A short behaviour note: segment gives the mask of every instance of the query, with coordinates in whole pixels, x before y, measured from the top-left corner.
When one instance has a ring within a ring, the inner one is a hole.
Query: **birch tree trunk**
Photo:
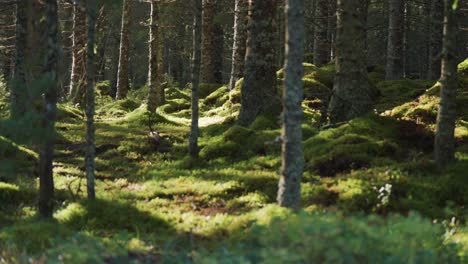
[[[73,104],[79,104],[83,103],[85,98],[86,72],[86,11],[85,2],[81,1],[73,1],[73,24],[72,47],[72,61],[70,83],[70,98]]]
[[[303,60],[305,31],[304,30],[303,4],[302,0],[286,0],[286,46],[285,77],[283,95],[283,112],[284,122],[282,126],[282,166],[277,199],[280,206],[297,209],[300,205],[301,201],[301,193],[300,189],[304,163],[304,159],[302,143],[302,132],[301,127],[303,112],[301,104],[303,99],[303,68],[302,64]]]

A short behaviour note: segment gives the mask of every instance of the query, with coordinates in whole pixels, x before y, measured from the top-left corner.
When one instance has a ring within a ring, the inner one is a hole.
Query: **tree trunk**
[[[25,113],[29,104],[29,93],[26,80],[25,58],[27,51],[27,41],[28,14],[27,10],[28,6],[28,1],[23,0],[16,3],[16,21],[15,44],[15,62],[13,72],[13,82],[11,94],[11,102],[12,110],[11,112],[13,117],[22,117]]]
[[[120,49],[118,70],[117,79],[117,84],[116,99],[120,100],[126,98],[128,93],[129,85],[129,44],[129,30],[131,19],[131,0],[124,0],[123,2],[122,21],[121,32]]]
[[[314,47],[314,39],[315,31],[314,33],[315,27],[315,15],[316,1],[314,0],[305,0],[304,5],[305,26],[306,24],[305,31],[306,29],[305,38],[306,38],[305,43],[306,43],[305,50],[306,53],[312,53],[313,55]],[[311,63],[314,61],[309,61],[307,62]]]
[[[47,47],[46,60],[44,70],[44,74],[50,84],[47,88],[44,99],[45,105],[45,116],[42,123],[44,129],[47,131],[46,136],[42,145],[39,157],[39,175],[40,179],[39,202],[39,212],[42,217],[51,219],[53,212],[54,183],[53,180],[53,159],[55,124],[57,96],[57,68],[59,48],[58,43],[58,23],[57,4],[56,0],[45,0],[46,22],[45,36],[47,37]]]
[[[203,0],[203,20],[202,25],[203,29],[202,50],[201,76],[202,82],[207,83],[214,83],[215,79],[214,54],[215,50],[214,35],[214,26],[215,0]]]
[[[301,202],[301,194],[300,187],[304,164],[304,159],[302,143],[302,132],[301,127],[303,112],[301,104],[303,99],[303,66],[302,66],[304,50],[304,18],[302,13],[303,7],[302,0],[287,0],[286,7],[286,49],[285,72],[285,78],[283,96],[283,114],[284,122],[282,126],[282,165],[278,191],[278,202],[280,206],[298,209]]]
[[[230,91],[234,89],[236,82],[241,78],[243,74],[245,58],[246,47],[247,33],[246,35],[248,8],[248,0],[235,0],[235,9],[234,32],[234,37],[232,57],[232,61],[231,74],[229,83],[228,88]]]
[[[223,65],[224,43],[224,31],[223,27],[219,23],[215,23],[214,28],[214,47],[213,45],[214,50],[213,54],[214,78],[214,83],[218,83],[219,84],[223,83]]]
[[[389,24],[388,37],[387,52],[386,75],[386,80],[397,80],[402,79],[404,74],[403,70],[404,44],[404,30],[405,26],[404,19],[404,13],[405,7],[403,0],[389,0],[389,6],[390,10],[389,17]]]
[[[439,108],[438,112],[436,130],[434,152],[436,162],[439,168],[444,168],[448,164],[455,160],[455,142],[454,135],[456,116],[456,98],[458,85],[457,70],[456,45],[457,25],[455,20],[456,14],[452,7],[452,0],[444,0],[444,9],[445,11],[443,35],[442,65],[441,70],[441,87]]]
[[[198,130],[199,108],[199,100],[198,93],[200,74],[201,54],[202,32],[202,0],[194,0],[194,7],[195,13],[194,17],[193,40],[192,74],[191,78],[192,80],[191,109],[191,128],[189,142],[189,155],[193,158],[198,157],[199,150],[198,145]]]
[[[241,106],[238,121],[240,125],[248,125],[254,121],[257,116],[266,113],[271,114],[277,102],[276,84],[277,86],[275,62],[276,61],[275,42],[276,38],[275,31],[275,25],[277,2],[275,1],[251,0],[249,8],[250,18],[249,26],[244,76],[244,81],[241,90]]]
[[[444,5],[443,0],[431,0],[430,14],[429,19],[430,19],[429,54],[429,59],[428,68],[427,79],[434,80],[440,78],[441,62],[442,41],[443,37],[443,29],[444,11],[443,7]]]
[[[95,27],[97,12],[97,5],[96,0],[87,0],[87,57],[86,74],[87,78],[86,103],[87,132],[86,143],[86,153],[85,162],[87,181],[87,193],[89,199],[95,199],[96,195],[95,194],[95,130],[94,117],[95,103],[94,94],[95,60],[94,50],[95,34]]]
[[[86,76],[85,71],[86,73],[86,6],[84,2],[74,1],[73,8],[73,22],[72,55],[71,77],[70,80],[70,98],[73,104],[82,104],[84,100],[85,92]]]
[[[328,34],[327,30],[328,26],[328,4],[329,6],[328,0],[317,0],[316,5],[315,13],[314,46],[314,64],[317,66],[321,66],[325,64],[329,61],[330,56],[328,38]]]
[[[162,103],[162,93],[160,85],[160,72],[158,63],[159,61],[159,9],[159,3],[154,0],[151,1],[150,22],[150,28],[149,33],[150,37],[149,44],[149,67],[148,78],[149,88],[147,110],[153,113],[155,112],[157,107]]]
[[[337,26],[336,47],[337,51],[336,58],[336,71],[333,92],[329,107],[330,115],[330,121],[333,123],[349,120],[367,113],[371,110],[373,105],[372,98],[367,77],[366,64],[365,41],[365,19],[366,5],[365,0],[338,0],[337,5],[338,14],[337,21]]]
[[[335,55],[335,47],[336,27],[336,0],[333,0],[329,2],[328,11],[328,41],[330,53],[330,57],[329,60],[333,60]]]

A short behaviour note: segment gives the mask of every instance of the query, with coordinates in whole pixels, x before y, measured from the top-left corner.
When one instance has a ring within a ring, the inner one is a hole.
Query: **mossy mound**
[[[215,91],[222,86],[222,85],[215,83],[200,83],[199,86],[199,96],[200,98],[204,98],[206,97]]]
[[[99,95],[104,96],[109,96],[111,91],[111,84],[109,80],[103,80],[105,81],[101,81],[95,84],[95,89],[98,93]]]
[[[377,83],[376,86],[380,94],[377,100],[376,104],[376,108],[379,112],[391,109],[397,106],[413,100],[419,96],[425,93],[427,89],[433,86],[434,81],[426,80],[398,80],[394,81],[382,81]]]
[[[133,111],[139,107],[140,105],[141,104],[134,99],[130,98],[120,100],[111,102],[103,106],[96,111],[96,112],[99,116],[108,117],[121,117]]]
[[[167,100],[165,105],[163,105],[159,107],[159,111],[163,112],[164,113],[171,113],[180,112],[180,111],[189,109],[191,105],[190,101],[187,101],[189,100],[182,98],[178,98],[180,99],[175,99]]]
[[[208,107],[218,107],[222,106],[225,102],[229,100],[229,93],[230,93],[227,87],[228,86],[222,86],[210,94],[204,99],[203,104]]]
[[[0,135],[0,177],[9,177],[20,171],[30,170],[37,161],[38,157],[36,153],[24,147],[19,145],[12,141]]]
[[[165,95],[166,99],[181,99],[190,100],[191,96],[190,95],[190,91],[189,89],[183,90],[180,89],[175,87],[170,87],[165,89]]]
[[[76,108],[70,106],[66,104],[58,104],[57,107],[57,120],[60,121],[82,120],[84,116],[82,111]]]
[[[275,138],[279,136],[279,130],[265,130],[257,131],[245,127],[234,125],[225,131],[222,135],[214,137],[201,149],[200,156],[204,159],[211,160],[219,158],[226,158],[234,160],[241,160],[256,155],[266,155],[275,151],[279,150],[279,145],[274,143]]]
[[[421,127],[411,126],[405,123],[399,122],[393,119],[374,115],[371,115],[355,119],[339,127],[322,131],[304,142],[305,156],[307,163],[307,170],[322,176],[333,176],[337,174],[353,170],[369,168],[371,166],[379,166],[393,163],[407,156],[410,148],[421,148],[432,140],[431,134]]]

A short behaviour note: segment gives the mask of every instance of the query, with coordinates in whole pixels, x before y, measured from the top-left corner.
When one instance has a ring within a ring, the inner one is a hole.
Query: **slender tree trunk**
[[[276,59],[275,44],[276,37],[275,32],[275,25],[277,1],[251,0],[249,8],[250,17],[247,46],[244,76],[244,81],[241,90],[241,106],[238,121],[240,125],[248,125],[254,121],[257,116],[266,113],[271,114],[277,101],[276,87],[277,83],[275,63]]]
[[[128,93],[129,85],[129,33],[129,29],[131,21],[131,0],[124,0],[123,3],[122,20],[121,33],[120,46],[119,61],[117,79],[117,86],[116,99],[120,100],[126,98]]]
[[[70,97],[71,101],[75,104],[79,104],[83,103],[85,95],[86,74],[86,3],[81,1],[74,1],[73,8],[73,26],[72,49],[72,60],[70,84]]]
[[[97,13],[97,5],[96,0],[87,0],[87,57],[86,74],[87,78],[86,103],[87,132],[85,165],[87,178],[87,193],[89,199],[95,199],[95,136],[94,112],[95,108],[94,89],[95,67],[95,57],[94,53],[95,33],[95,25]]]
[[[405,25],[404,20],[404,0],[389,0],[389,8],[390,8],[388,37],[387,52],[386,75],[386,80],[395,80],[402,79],[404,74],[403,70],[404,32]]]
[[[214,83],[218,83],[219,84],[223,83],[223,66],[224,44],[224,31],[223,27],[219,23],[215,23],[214,28],[214,44],[213,49],[214,47],[213,56],[214,78]]]
[[[233,90],[236,83],[242,76],[243,74],[245,58],[246,47],[247,33],[246,35],[248,8],[248,0],[235,0],[235,9],[234,32],[234,37],[232,57],[232,61],[231,74],[229,83],[228,87],[230,91]]]
[[[306,53],[313,53],[314,49],[314,39],[315,31],[314,33],[315,27],[315,15],[316,1],[314,0],[305,0],[304,5],[303,3],[304,7],[305,25],[308,25],[305,30],[306,30],[306,34],[305,35],[306,39],[305,41],[306,45],[305,50]],[[312,63],[312,60],[308,62]]]
[[[315,15],[315,21],[314,26],[315,24],[314,34],[315,32],[314,41],[314,64],[318,66],[322,66],[328,62],[330,58],[329,45],[327,32],[328,24],[328,9],[329,5],[328,0],[317,0],[316,4]]]
[[[432,80],[440,78],[441,60],[442,43],[443,35],[443,24],[444,16],[443,7],[444,5],[443,0],[431,0],[430,15],[429,17],[430,21],[429,58],[427,78]]]
[[[329,51],[330,55],[329,61],[333,60],[335,55],[335,47],[336,27],[336,0],[331,0],[333,1],[329,1],[328,12],[328,31],[328,41],[330,52]]]
[[[148,78],[149,88],[147,110],[153,113],[155,112],[157,107],[161,104],[162,92],[160,86],[160,72],[158,64],[159,60],[158,56],[159,52],[159,3],[154,0],[151,1],[150,22],[150,29],[149,33],[150,37],[149,44],[149,67]]]
[[[362,115],[370,111],[373,105],[372,98],[367,78],[365,44],[365,12],[366,0],[338,0],[337,5],[338,12],[336,46],[337,51],[336,62],[336,70],[333,93],[329,106],[330,116],[330,121],[334,123],[349,120]]]
[[[456,41],[457,32],[456,13],[452,8],[452,0],[444,0],[444,8],[445,12],[443,35],[442,65],[441,70],[441,86],[440,101],[437,119],[434,152],[436,162],[439,168],[443,168],[455,160],[455,144],[454,135],[456,116],[456,99],[458,83],[457,72]]]
[[[189,142],[189,155],[194,158],[198,157],[199,150],[198,145],[198,130],[199,108],[199,100],[198,93],[200,74],[201,54],[202,32],[202,0],[194,0],[194,6],[195,14],[194,18],[193,41],[193,46],[192,69],[192,78],[191,111],[191,128]]]
[[[301,104],[303,97],[303,66],[304,42],[305,34],[304,29],[303,4],[302,0],[287,0],[286,7],[286,49],[285,72],[285,78],[283,96],[283,114],[284,122],[282,126],[282,166],[278,192],[278,202],[280,206],[298,209],[301,202],[301,194],[300,187],[304,164],[304,159],[302,143],[302,132],[301,127],[303,112]]]
[[[11,94],[11,102],[12,110],[11,112],[13,117],[22,117],[25,113],[29,104],[29,94],[26,79],[25,58],[27,51],[27,38],[28,16],[27,7],[28,9],[28,1],[24,0],[16,2],[16,22],[15,45],[15,62],[13,72],[13,82]]]
[[[45,138],[40,152],[39,165],[40,188],[39,193],[39,212],[42,217],[51,219],[53,211],[54,184],[53,179],[53,157],[55,126],[57,95],[57,68],[59,48],[58,43],[58,25],[57,0],[45,0],[46,33],[47,41],[47,46],[46,61],[44,69],[44,75],[50,83],[45,93],[45,116],[43,120],[43,127],[47,132],[47,137]]]
[[[201,74],[201,78],[202,82],[207,83],[215,83],[215,68],[213,58],[214,60],[215,44],[214,28],[215,0],[203,0],[203,24],[202,53]]]

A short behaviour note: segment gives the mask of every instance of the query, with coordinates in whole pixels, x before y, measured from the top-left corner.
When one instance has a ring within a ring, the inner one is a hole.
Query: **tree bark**
[[[404,14],[405,6],[403,0],[389,0],[389,6],[390,10],[389,15],[389,23],[388,38],[387,51],[386,74],[386,80],[398,80],[403,78],[404,74],[403,68],[404,46],[404,30],[405,26],[404,19]]]
[[[231,74],[229,83],[228,88],[230,91],[234,89],[236,82],[243,76],[245,58],[247,35],[247,29],[248,1],[246,0],[235,0],[235,9],[234,32],[234,38],[232,56],[232,61]]]
[[[429,19],[430,19],[429,54],[429,58],[427,78],[428,79],[432,80],[440,78],[441,62],[441,58],[442,44],[443,34],[444,6],[443,0],[431,0],[430,14]]]
[[[86,74],[87,78],[86,101],[86,119],[87,117],[86,125],[87,129],[86,144],[86,151],[85,162],[87,181],[87,189],[88,199],[96,199],[95,188],[95,126],[94,122],[95,102],[94,94],[95,62],[94,46],[95,40],[95,28],[97,13],[97,5],[96,0],[87,0],[87,57]]]
[[[129,31],[131,20],[131,0],[124,0],[123,4],[121,34],[119,60],[118,72],[117,77],[117,86],[116,99],[120,100],[126,98],[128,93],[129,85]]]
[[[317,66],[322,66],[328,62],[330,58],[330,54],[329,49],[330,48],[328,40],[328,30],[327,32],[328,24],[328,9],[329,5],[328,0],[317,0],[316,3],[315,15],[314,44],[314,64]]]
[[[301,193],[300,189],[304,163],[304,159],[302,143],[302,132],[301,127],[303,112],[301,104],[303,99],[303,67],[304,41],[305,35],[304,28],[303,5],[302,0],[287,0],[286,5],[286,46],[285,77],[283,95],[283,114],[284,122],[282,126],[282,165],[278,193],[278,202],[280,206],[297,209],[300,207],[301,199]]]
[[[39,182],[40,186],[39,195],[39,214],[45,218],[51,218],[53,211],[54,184],[53,179],[53,157],[54,143],[55,125],[57,94],[57,68],[59,48],[58,43],[58,23],[57,4],[56,0],[45,0],[46,22],[45,36],[47,37],[47,47],[46,60],[44,70],[44,76],[50,84],[47,87],[44,98],[45,108],[45,116],[42,121],[42,125],[47,133],[41,148],[39,158]]]
[[[456,47],[457,25],[455,20],[456,16],[456,12],[452,8],[452,0],[444,0],[444,18],[443,41],[441,77],[440,81],[441,85],[440,100],[436,128],[434,152],[435,160],[439,168],[442,169],[455,160],[455,142],[454,135],[456,116],[456,98],[458,85]]]
[[[198,145],[198,130],[199,108],[199,98],[198,93],[200,74],[201,55],[202,33],[202,0],[194,0],[194,11],[195,9],[193,32],[193,47],[192,68],[192,72],[191,76],[192,82],[191,105],[191,126],[189,142],[189,155],[193,158],[198,157],[199,150]]]
[[[251,0],[249,8],[250,18],[248,29],[248,36],[246,56],[244,76],[244,81],[241,90],[241,106],[238,121],[240,125],[248,125],[254,121],[257,116],[265,113],[272,114],[273,108],[277,102],[276,85],[277,84],[275,63],[276,59],[275,44],[276,38],[275,31],[276,27],[275,25],[277,1]]]
[[[336,27],[336,18],[337,20],[336,13],[336,0],[331,0],[333,1],[329,1],[328,12],[328,35],[327,39],[329,46],[330,57],[329,60],[333,60],[335,55],[335,47]]]
[[[367,113],[371,110],[373,105],[372,98],[367,77],[365,43],[365,24],[366,0],[338,0],[337,5],[338,14],[337,21],[337,26],[336,47],[337,51],[336,58],[336,70],[333,93],[329,106],[330,118],[330,122],[335,123],[349,120]]]
[[[147,110],[153,113],[155,112],[157,107],[162,103],[162,94],[163,92],[160,85],[160,72],[158,62],[159,64],[159,3],[154,0],[151,1],[150,22],[150,29],[149,33],[150,37],[149,44],[149,67],[148,78],[149,88]]]
[[[86,6],[84,2],[78,1],[73,1],[73,25],[72,48],[72,61],[70,83],[70,98],[73,104],[83,104],[85,97],[86,75]]]
[[[201,78],[202,82],[207,83],[215,83],[215,68],[213,59],[214,59],[215,46],[214,25],[215,3],[216,0],[203,0],[203,26],[202,53],[201,74]]]

